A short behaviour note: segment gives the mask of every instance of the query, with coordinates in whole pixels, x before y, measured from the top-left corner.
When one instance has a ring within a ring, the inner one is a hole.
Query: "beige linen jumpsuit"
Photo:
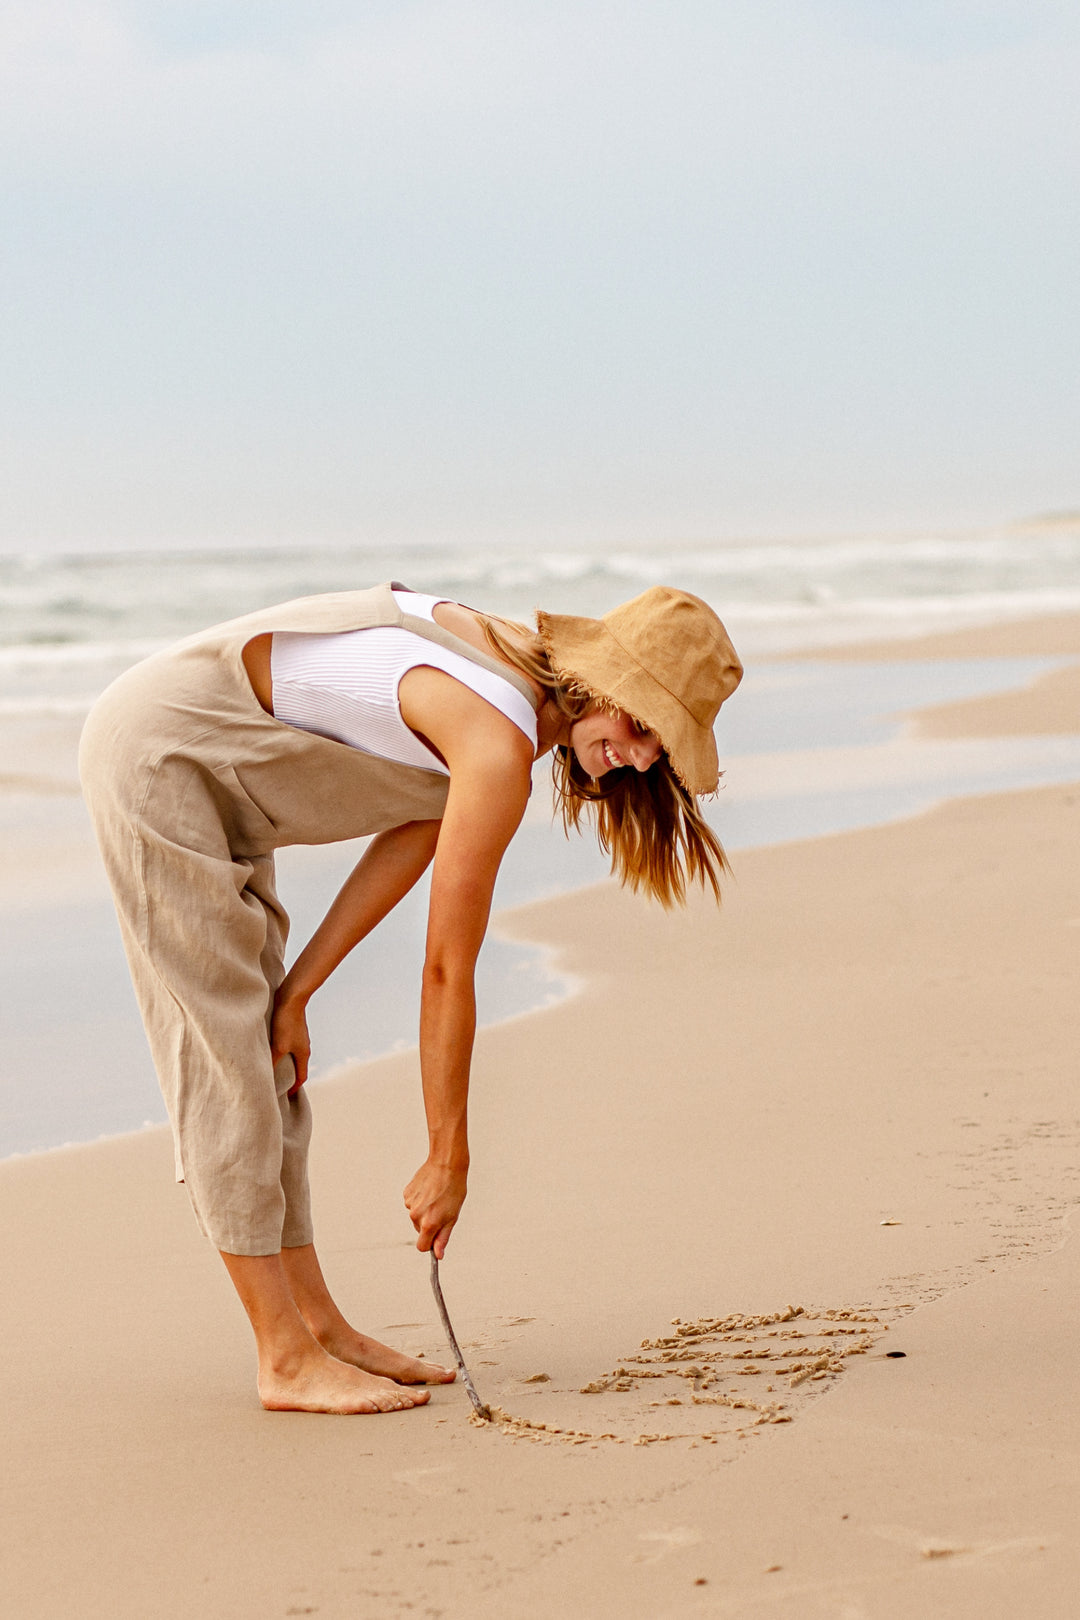
[[[130,669],[108,688],[90,712],[80,746],[80,775],[113,892],[127,957],[174,1136],[177,1179],[185,1182],[198,1223],[217,1248],[239,1255],[266,1255],[313,1240],[306,1166],[312,1116],[304,1087],[289,1097],[295,1074],[289,1057],[272,1067],[268,1034],[274,994],[283,977],[288,918],[275,892],[273,850],[286,845],[329,843],[443,815],[449,786],[446,774],[377,757],[279,722],[260,707],[242,662],[243,648],[258,635],[279,631],[328,633],[396,625],[453,650],[516,685],[536,708],[537,698],[523,677],[430,621],[401,612],[392,593],[396,585],[311,597],[248,615],[198,634]]]

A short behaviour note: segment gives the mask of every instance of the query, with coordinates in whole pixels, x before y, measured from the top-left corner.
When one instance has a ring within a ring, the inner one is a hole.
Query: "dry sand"
[[[1080,944],[1079,787],[954,802],[907,823],[739,856],[725,907],[667,917],[607,885],[520,910],[503,927],[554,947],[585,988],[570,1002],[481,1032],[475,1069],[473,1193],[442,1273],[449,1306],[481,1394],[533,1428],[471,1427],[463,1389],[438,1390],[421,1413],[346,1420],[262,1413],[255,1401],[248,1329],[170,1174],[163,1131],[0,1165],[0,1216],[6,1236],[2,1589],[11,1615],[88,1620],[444,1617],[448,1620],[681,1620],[685,1616],[858,1620],[1074,1616],[1079,1575],[1080,1429],[1073,1368],[1080,1251],[1065,1229],[1079,1190],[1076,983]],[[367,1065],[317,1087],[316,1211],[325,1265],[347,1308],[396,1344],[444,1356],[423,1258],[413,1252],[399,1195],[423,1140],[414,1053]],[[965,704],[934,724],[963,727]]]

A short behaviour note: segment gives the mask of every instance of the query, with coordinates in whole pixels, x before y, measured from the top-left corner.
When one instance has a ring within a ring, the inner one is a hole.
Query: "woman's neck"
[[[565,746],[569,744],[570,723],[554,701],[548,697],[537,714],[537,757],[547,754],[556,746]]]

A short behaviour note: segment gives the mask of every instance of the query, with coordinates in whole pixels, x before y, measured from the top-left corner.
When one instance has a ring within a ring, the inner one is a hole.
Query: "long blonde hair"
[[[720,875],[729,869],[722,846],[701,813],[696,798],[682,786],[663,751],[648,771],[640,772],[630,766],[611,770],[600,781],[589,777],[568,745],[553,749],[552,773],[556,803],[565,831],[580,830],[583,819],[593,823],[601,848],[610,856],[612,873],[625,885],[657,900],[666,908],[686,902],[688,882],[698,882],[720,901]],[[572,726],[595,702],[617,713],[615,705],[575,684],[569,685],[556,679],[539,633],[515,622],[484,617],[485,635],[494,651],[536,683]]]

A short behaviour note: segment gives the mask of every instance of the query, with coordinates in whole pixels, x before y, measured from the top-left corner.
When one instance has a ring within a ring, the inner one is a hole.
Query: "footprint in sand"
[[[702,1534],[687,1527],[678,1527],[671,1530],[651,1530],[640,1534],[637,1540],[659,1544],[653,1552],[637,1554],[632,1562],[649,1565],[658,1563],[670,1552],[701,1544]]]
[[[438,1482],[432,1477],[455,1472],[450,1464],[398,1471],[393,1474],[394,1481],[411,1487],[424,1496],[436,1496],[445,1494],[447,1482]]]

